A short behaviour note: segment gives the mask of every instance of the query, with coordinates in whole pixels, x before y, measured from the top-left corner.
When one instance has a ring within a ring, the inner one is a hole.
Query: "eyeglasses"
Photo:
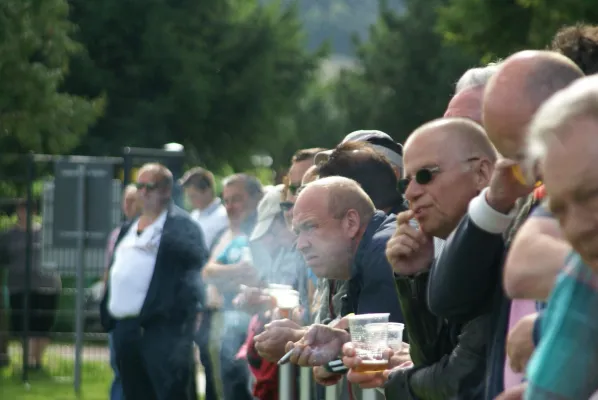
[[[148,191],[151,191],[157,189],[160,185],[159,183],[153,182],[143,183],[137,182],[139,183],[135,183],[135,185],[138,190],[145,189]]]
[[[421,185],[425,185],[431,182],[435,174],[440,173],[440,167],[433,167],[431,168],[422,168],[416,172],[414,178],[417,183]],[[397,191],[402,195],[404,195],[412,179],[413,178],[402,178],[397,183]]]
[[[291,210],[294,207],[294,203],[286,201],[280,203],[280,207],[283,212],[287,212]]]
[[[415,181],[420,185],[425,185],[430,183],[433,179],[435,175],[442,171],[437,165],[436,167],[422,168],[416,172],[414,177]],[[402,195],[404,195],[412,179],[413,178],[402,178],[397,183],[397,191]],[[479,157],[473,157],[463,161],[461,161],[465,163],[479,160]]]

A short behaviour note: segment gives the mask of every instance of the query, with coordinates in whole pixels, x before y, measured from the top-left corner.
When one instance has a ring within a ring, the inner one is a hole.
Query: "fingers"
[[[367,389],[380,387],[384,385],[386,379],[381,372],[373,373],[365,373],[355,372],[354,370],[350,370],[347,375],[347,380],[352,383],[357,384],[362,388]]]
[[[402,212],[397,215],[397,225],[409,224],[409,221],[414,217],[414,213],[411,209],[406,211]]]
[[[404,235],[399,235],[401,236],[396,236],[390,239],[387,245],[386,253],[388,258],[398,258],[398,259],[410,257],[415,254],[420,250],[422,244],[413,239],[409,237]]]

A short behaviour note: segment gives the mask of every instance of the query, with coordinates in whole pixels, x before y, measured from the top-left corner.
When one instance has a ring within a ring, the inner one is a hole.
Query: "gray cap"
[[[341,145],[347,142],[364,142],[368,143],[378,152],[384,155],[394,167],[397,167],[402,170],[403,165],[402,158],[402,145],[394,141],[390,135],[378,130],[358,130],[349,134],[341,141]],[[328,157],[334,152],[334,149],[317,153],[314,158],[314,163],[318,165],[327,161]]]

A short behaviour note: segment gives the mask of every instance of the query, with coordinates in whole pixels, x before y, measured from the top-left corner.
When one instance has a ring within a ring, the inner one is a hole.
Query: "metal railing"
[[[299,368],[291,364],[285,364],[279,367],[279,400],[316,400],[312,376],[312,368],[307,367]],[[348,387],[347,379],[345,377],[338,383],[325,388],[324,400],[335,400],[339,399],[342,393],[342,387]],[[386,398],[381,391],[374,389],[358,389],[357,398],[361,400],[382,400]],[[297,375],[297,369],[299,376],[296,380]]]

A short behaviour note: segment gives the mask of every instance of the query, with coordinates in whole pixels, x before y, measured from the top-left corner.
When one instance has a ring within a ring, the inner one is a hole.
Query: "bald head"
[[[482,123],[482,103],[484,91],[484,86],[476,86],[458,92],[451,100],[444,115],[445,118],[454,117],[458,117],[467,118],[481,125]]]
[[[410,147],[419,146],[426,147],[427,143],[432,141],[440,143],[444,143],[443,147],[445,151],[458,156],[459,158],[464,159],[475,157],[483,157],[494,163],[498,154],[488,138],[483,128],[478,124],[467,118],[452,117],[434,120],[423,125],[414,131],[409,137],[404,146],[406,155]]]
[[[524,153],[524,143],[526,130],[533,116],[542,103],[558,91],[566,87],[572,82],[583,76],[582,71],[568,58],[555,52],[543,51],[523,51],[514,54],[505,60],[499,70],[490,80],[485,90],[484,94],[482,118],[484,126],[492,142],[503,156],[516,160],[520,160]]]
[[[315,197],[327,199],[329,213],[336,218],[342,218],[348,211],[352,209],[356,210],[359,215],[362,222],[366,224],[371,218],[375,211],[375,207],[372,201],[363,189],[354,180],[337,176],[333,176],[316,180],[306,185],[300,194],[297,202],[306,197]]]

